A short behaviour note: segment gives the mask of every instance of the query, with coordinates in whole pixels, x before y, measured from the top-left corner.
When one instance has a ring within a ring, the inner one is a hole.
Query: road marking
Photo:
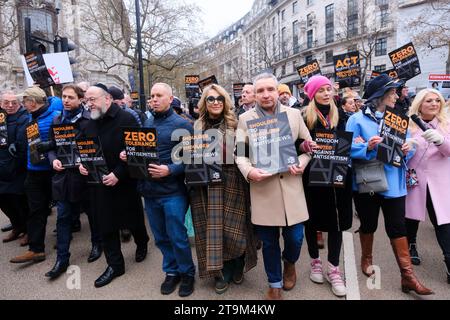
[[[344,261],[344,265],[346,285],[347,291],[346,300],[361,300],[358,278],[357,277],[357,269],[356,265],[354,249],[353,234],[350,232],[343,232],[343,239]]]

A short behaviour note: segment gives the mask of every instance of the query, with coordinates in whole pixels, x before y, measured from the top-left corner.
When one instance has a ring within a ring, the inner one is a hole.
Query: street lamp
[[[140,97],[139,102],[141,110],[144,112],[146,111],[145,98],[144,84],[143,67],[142,48],[141,37],[140,14],[139,0],[135,0],[136,21],[137,41],[138,58],[139,68],[139,83],[140,83],[139,87]]]

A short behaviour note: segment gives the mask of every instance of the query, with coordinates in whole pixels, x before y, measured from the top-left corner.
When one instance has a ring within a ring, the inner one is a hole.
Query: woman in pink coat
[[[448,194],[450,187],[450,136],[450,126],[444,106],[445,102],[444,97],[435,89],[424,89],[418,93],[411,106],[410,115],[418,115],[428,129],[424,133],[415,123],[411,122],[411,133],[417,144],[415,155],[408,163],[408,168],[416,170],[418,184],[409,188],[406,200],[406,222],[411,259],[414,264],[420,264],[416,248],[416,238],[419,221],[424,221],[427,210],[434,228],[439,245],[443,251],[447,270],[447,280],[450,285],[450,198]]]

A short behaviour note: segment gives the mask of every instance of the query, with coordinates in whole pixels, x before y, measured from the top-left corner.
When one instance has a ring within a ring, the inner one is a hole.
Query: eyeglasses
[[[212,96],[208,96],[206,99],[207,102],[211,104],[213,104],[217,101],[219,103],[223,104],[225,101],[225,97],[221,96],[216,97]]]
[[[88,103],[93,103],[99,99],[100,98],[104,96],[100,96],[98,97],[91,97],[86,99],[85,101]]]
[[[12,105],[14,106],[19,104],[19,102],[15,100],[13,101],[3,100],[2,104],[3,103],[5,105]]]

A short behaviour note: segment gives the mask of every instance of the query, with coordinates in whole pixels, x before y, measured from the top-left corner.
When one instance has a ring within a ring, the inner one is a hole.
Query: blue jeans
[[[172,196],[174,197],[145,198],[145,207],[151,230],[155,239],[155,244],[161,251],[163,255],[163,271],[169,275],[177,275],[181,274],[191,276],[195,276],[195,267],[192,259],[192,255],[187,234],[187,230],[184,224],[186,214],[188,207],[187,198],[184,196]]]
[[[65,201],[58,201],[56,205],[57,207],[57,260],[65,263],[69,263],[70,254],[69,249],[72,236],[72,232],[71,229],[74,215],[77,215],[80,210],[80,203],[72,203]]]
[[[293,264],[299,259],[304,233],[304,227],[302,223],[288,227],[281,227],[284,241],[284,250],[282,254],[281,253],[280,243],[279,239],[280,235],[280,227],[264,226],[255,226],[259,238],[263,243],[262,250],[265,270],[268,277],[269,286],[272,288],[283,288],[281,258],[286,261]]]

